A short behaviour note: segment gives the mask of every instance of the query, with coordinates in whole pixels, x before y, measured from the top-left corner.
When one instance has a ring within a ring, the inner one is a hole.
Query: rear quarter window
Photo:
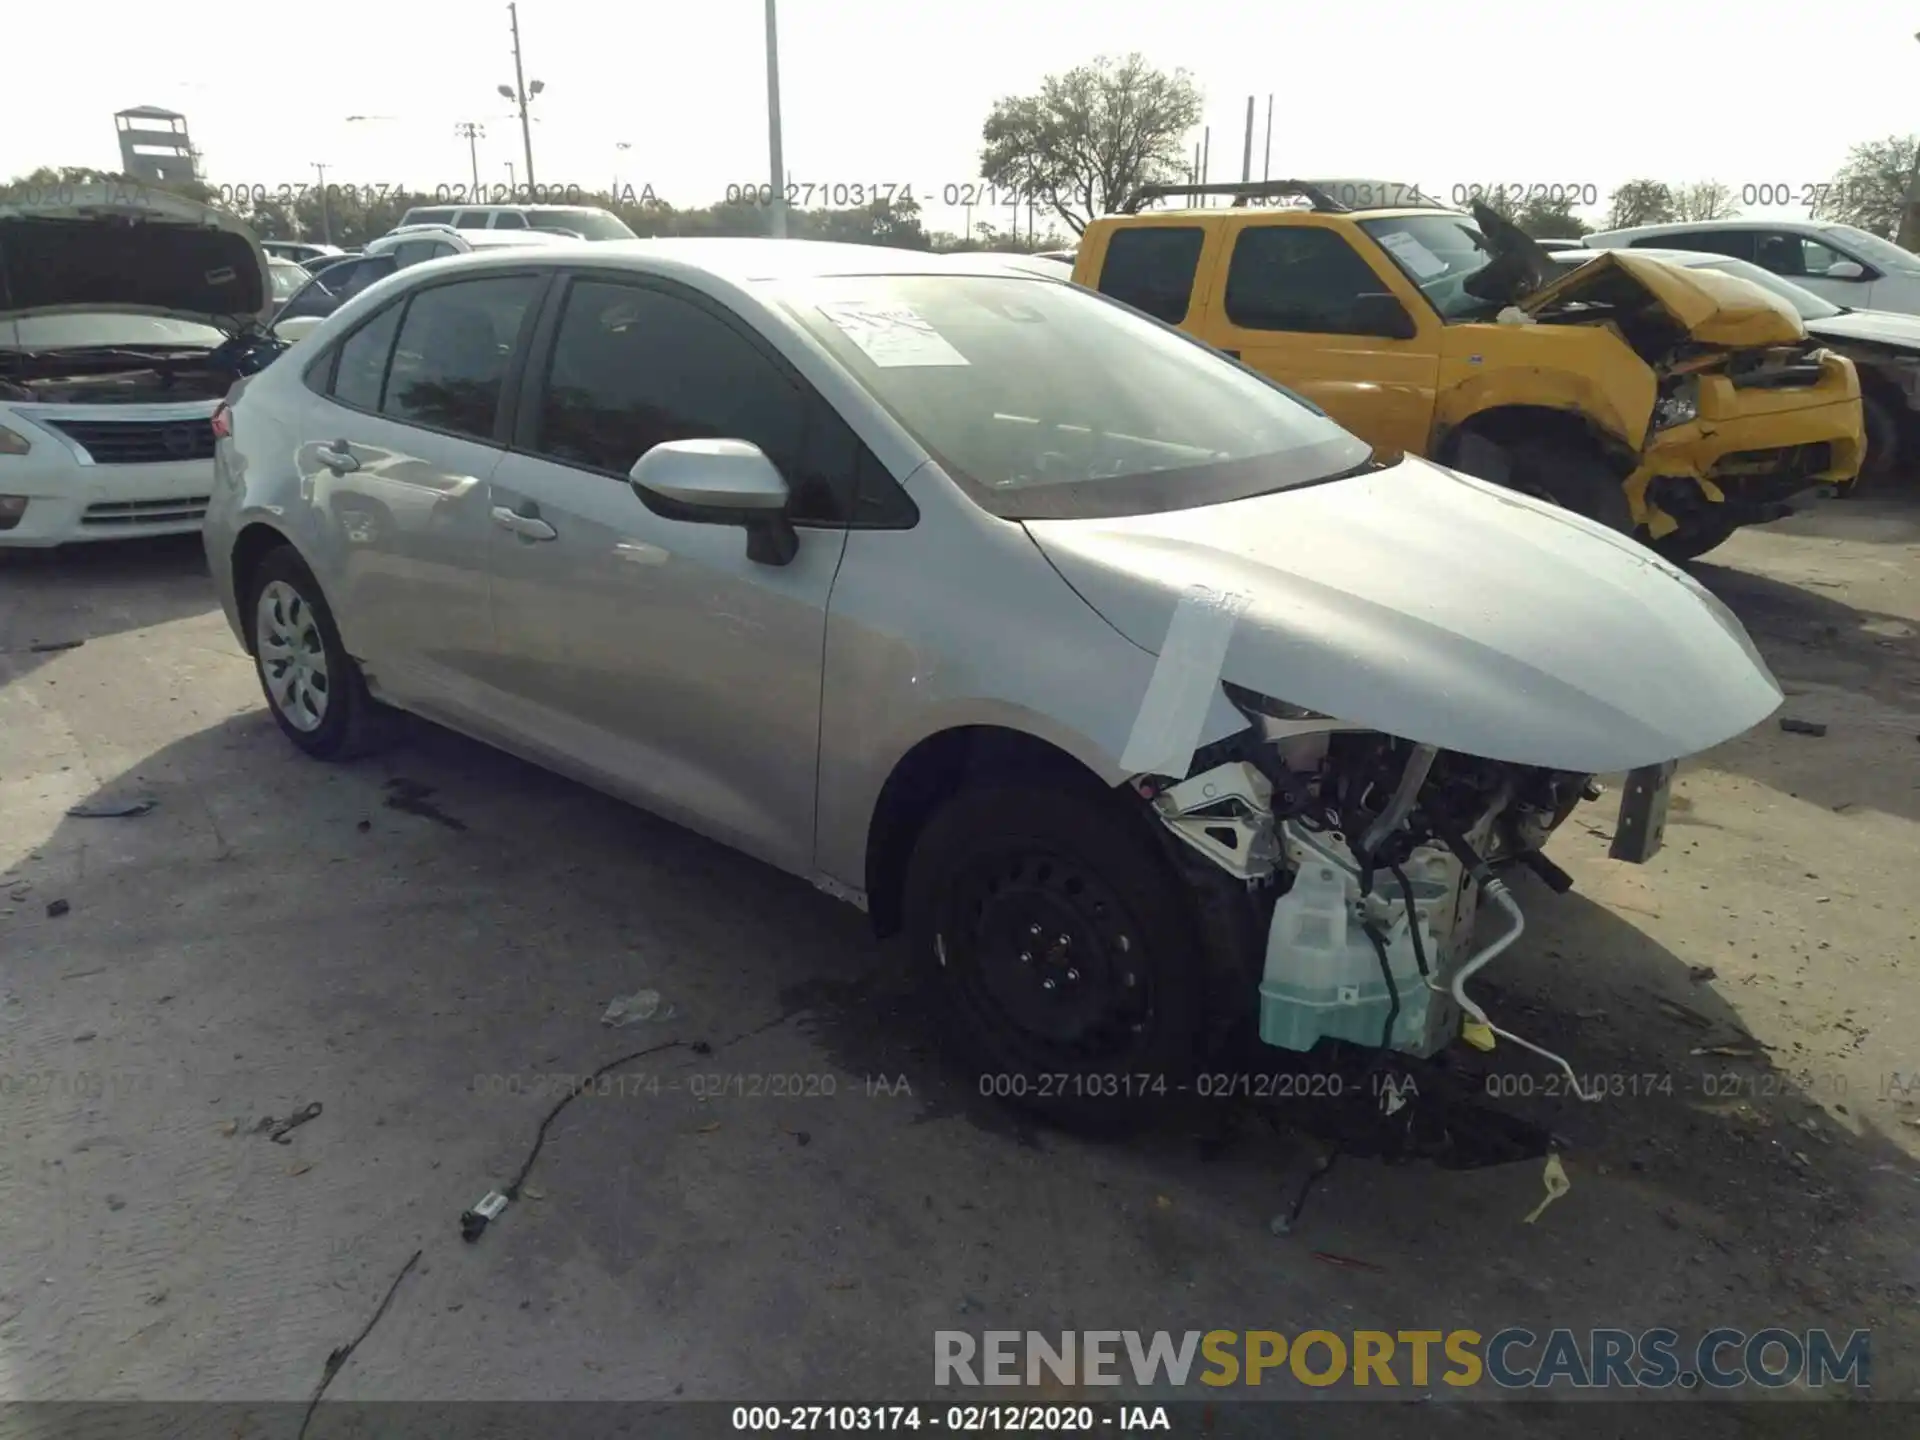
[[[1097,287],[1101,292],[1168,323],[1177,324],[1185,321],[1204,243],[1204,230],[1198,226],[1120,226],[1111,233]]]

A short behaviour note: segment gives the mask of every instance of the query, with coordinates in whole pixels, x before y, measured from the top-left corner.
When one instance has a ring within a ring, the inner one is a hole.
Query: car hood
[[[1577,304],[1598,304],[1616,310],[1651,303],[1675,333],[1669,338],[1731,348],[1761,347],[1803,341],[1807,332],[1796,310],[1786,301],[1750,281],[1718,270],[1687,267],[1626,251],[1609,251],[1570,272],[1555,266],[1556,279],[1518,300],[1519,307],[1531,315],[1552,314]]]
[[[173,194],[129,182],[50,187],[0,204],[0,319],[46,314],[102,311],[168,316],[211,324],[231,333],[263,320],[273,307],[268,261],[251,231],[236,217]]]
[[[1920,316],[1873,310],[1851,310],[1839,315],[1804,322],[1808,333],[1820,339],[1870,342],[1897,348],[1920,351]]]
[[[1028,521],[1025,528],[1062,577],[1117,630],[1148,651],[1159,654],[1179,602],[1198,585],[1243,596],[1219,676],[1228,682],[1351,724],[1485,758],[1583,773],[1610,773],[1688,756],[1741,734],[1777,709],[1783,694],[1736,618],[1692,578],[1627,538],[1579,517],[1418,459],[1363,475],[1203,508],[1122,519]]]

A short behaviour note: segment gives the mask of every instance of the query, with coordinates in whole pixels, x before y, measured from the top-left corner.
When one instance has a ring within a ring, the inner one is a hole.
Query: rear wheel
[[[250,577],[246,612],[256,667],[272,715],[284,734],[307,754],[326,759],[343,759],[371,751],[385,740],[391,713],[371,699],[356,662],[346,652],[317,580],[291,546],[280,546],[263,556]]]
[[[1491,446],[1483,444],[1464,447],[1455,464],[1464,472],[1545,501],[1626,534],[1633,528],[1630,508],[1620,478],[1596,451],[1563,438],[1524,438]]]
[[[963,790],[932,818],[916,844],[906,880],[905,911],[908,940],[935,994],[950,1041],[981,1091],[1071,1126],[1110,1133],[1136,1128],[1158,1102],[1174,1097],[1200,1062],[1208,988],[1190,896],[1149,833],[1108,796],[1041,785]]]

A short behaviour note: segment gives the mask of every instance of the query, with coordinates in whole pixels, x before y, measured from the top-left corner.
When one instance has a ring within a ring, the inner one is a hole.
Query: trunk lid
[[[1695,754],[1744,732],[1778,708],[1783,695],[1738,621],[1696,581],[1626,537],[1537,501],[1416,459],[1364,475],[1214,506],[1122,519],[1024,522],[1062,578],[1121,633],[1153,654],[1162,651],[1177,605],[1198,586],[1245,596],[1218,678],[1343,721],[1466,754],[1581,773],[1612,773]]]
[[[40,315],[105,311],[171,317],[214,325],[230,334],[263,322],[274,306],[267,259],[251,231],[236,217],[179,196],[130,182],[29,188],[29,194],[0,203],[0,321]]]

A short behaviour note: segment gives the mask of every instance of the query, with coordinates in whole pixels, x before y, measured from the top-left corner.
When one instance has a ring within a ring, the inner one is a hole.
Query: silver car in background
[[[606,242],[430,261],[376,282],[234,393],[221,415],[206,545],[227,618],[256,661],[273,716],[294,745],[325,759],[366,748],[397,706],[570,774],[804,877],[906,935],[962,1051],[980,1075],[1072,1078],[999,1087],[1071,1119],[1116,1113],[1254,1034],[1277,1051],[1431,1054],[1473,1026],[1504,1035],[1465,987],[1522,924],[1498,872],[1528,862],[1604,773],[1628,771],[1616,854],[1642,861],[1656,850],[1672,762],[1737,735],[1773,711],[1781,694],[1735,619],[1688,576],[1593,523],[1413,458],[1387,464],[1320,412],[1173,329],[1032,267],[868,247],[746,240]],[[1501,932],[1476,947],[1474,911],[1496,901]]]

